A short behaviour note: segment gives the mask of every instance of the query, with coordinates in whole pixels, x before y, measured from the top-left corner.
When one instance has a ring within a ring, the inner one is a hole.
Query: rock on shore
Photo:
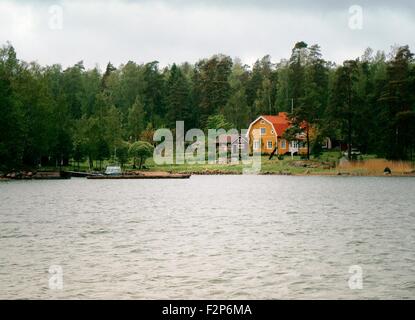
[[[35,172],[35,173],[31,171],[12,171],[2,176],[0,176],[0,178],[6,179],[17,180],[33,180],[31,179],[40,180],[47,180],[62,179],[66,179],[70,178],[70,175],[65,174],[64,172],[56,171]]]

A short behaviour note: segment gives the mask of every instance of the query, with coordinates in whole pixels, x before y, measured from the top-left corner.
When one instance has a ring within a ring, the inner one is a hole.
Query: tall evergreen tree
[[[138,141],[141,135],[145,128],[145,120],[146,116],[143,104],[140,97],[136,97],[136,99],[134,103],[129,110],[128,115],[128,126],[127,124],[128,132],[128,139],[134,142]]]
[[[249,75],[248,71],[244,65],[239,61],[241,60],[236,59],[233,66],[229,81],[231,89],[231,94],[227,104],[225,110],[224,114],[227,120],[235,125],[237,129],[246,129],[251,121],[250,112],[246,91],[246,86],[249,79]]]
[[[414,122],[411,122],[414,116],[415,95],[414,90],[414,78],[413,59],[413,55],[408,46],[399,47],[394,58],[388,63],[387,70],[387,83],[383,95],[378,100],[386,105],[382,114],[382,123],[384,127],[386,136],[384,149],[387,157],[393,159],[407,159],[408,155],[412,157],[413,145],[413,136],[409,136],[413,131]]]
[[[199,61],[195,68],[195,85],[196,95],[199,106],[200,123],[205,126],[209,116],[220,113],[223,113],[230,95],[230,88],[229,79],[232,69],[233,62],[229,56],[217,55],[208,60]]]
[[[167,80],[166,89],[166,103],[168,123],[170,128],[175,128],[176,124],[176,121],[184,121],[186,129],[192,128],[193,122],[193,115],[190,104],[190,90],[187,78],[183,74],[179,67],[174,63],[170,70],[170,73]]]
[[[353,138],[355,127],[355,120],[357,116],[359,108],[358,96],[356,90],[356,85],[358,78],[358,61],[354,60],[344,61],[343,66],[339,67],[336,72],[336,76],[333,88],[331,99],[328,110],[332,123],[339,126],[344,140],[347,141],[348,149],[348,158],[351,159],[352,155]]]

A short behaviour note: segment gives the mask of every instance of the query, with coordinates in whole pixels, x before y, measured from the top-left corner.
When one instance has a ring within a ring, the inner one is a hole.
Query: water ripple
[[[41,299],[252,299],[371,299],[415,299],[415,231],[413,224],[415,201],[415,180],[394,178],[366,178],[352,179],[313,177],[236,176],[212,177],[194,177],[187,181],[91,181],[85,180],[0,183],[0,298]],[[64,289],[56,291],[48,289],[49,269],[53,265],[62,266],[64,274]],[[363,267],[364,290],[354,291],[348,287],[349,268],[356,265]]]

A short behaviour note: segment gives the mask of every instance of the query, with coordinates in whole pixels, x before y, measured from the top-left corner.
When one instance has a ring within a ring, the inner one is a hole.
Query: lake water
[[[318,299],[415,298],[415,179],[407,178],[240,176],[196,176],[188,180],[110,180],[96,181],[81,179],[60,181],[0,182],[0,298],[85,299]],[[61,266],[63,274],[49,274],[49,268],[54,265]],[[54,286],[50,286],[50,278],[63,280],[63,288]],[[362,290],[351,290],[359,288],[359,269],[362,273]]]

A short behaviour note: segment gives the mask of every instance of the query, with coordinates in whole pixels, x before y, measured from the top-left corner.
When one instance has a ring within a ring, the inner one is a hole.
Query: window
[[[282,149],[286,149],[286,140],[281,140],[281,147]]]
[[[261,135],[265,135],[266,133],[266,128],[261,128]]]
[[[273,142],[272,141],[268,141],[267,144],[267,148],[269,149],[273,149]]]
[[[291,142],[291,147],[294,149],[298,149],[298,141],[295,141]]]
[[[260,141],[259,140],[255,140],[254,143],[254,150],[256,151],[260,149]]]
[[[263,120],[262,119],[261,124],[265,124],[265,121]]]

